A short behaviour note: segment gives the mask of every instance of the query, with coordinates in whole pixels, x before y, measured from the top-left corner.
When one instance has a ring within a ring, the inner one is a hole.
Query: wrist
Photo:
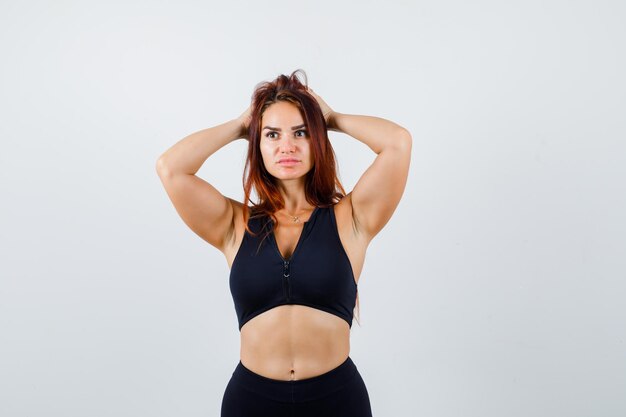
[[[237,117],[239,118],[234,119],[238,127],[238,131],[237,136],[238,137],[234,139],[247,139],[248,133],[248,126],[245,122],[249,121],[242,117]]]
[[[339,115],[340,114],[334,111],[332,111],[328,114],[327,119],[327,129],[330,130],[335,131],[339,131],[337,124],[337,120],[336,120]]]

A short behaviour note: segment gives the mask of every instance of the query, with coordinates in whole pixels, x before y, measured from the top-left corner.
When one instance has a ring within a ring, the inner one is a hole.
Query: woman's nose
[[[287,137],[281,141],[280,148],[281,152],[285,153],[286,152],[293,152],[295,149],[295,144],[294,142],[291,138]]]

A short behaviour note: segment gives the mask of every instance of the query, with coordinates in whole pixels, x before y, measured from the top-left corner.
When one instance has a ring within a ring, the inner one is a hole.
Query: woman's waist
[[[350,353],[350,328],[345,321],[338,317],[322,312],[305,309],[295,314],[284,309],[282,313],[278,309],[272,317],[256,317],[241,328],[241,346],[240,355],[242,364],[254,372],[272,379],[290,380],[294,378],[302,379],[321,374],[343,363]]]
[[[306,379],[321,375],[339,366],[349,357],[350,346],[337,342],[330,350],[324,349],[317,349],[309,347],[301,348],[278,347],[271,352],[247,349],[242,345],[240,360],[243,365],[252,372],[270,379],[289,381]]]

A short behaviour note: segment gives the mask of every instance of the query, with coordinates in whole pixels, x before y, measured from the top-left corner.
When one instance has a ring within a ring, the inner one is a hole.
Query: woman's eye
[[[305,130],[299,130],[295,132],[298,137],[306,137],[308,134],[309,133]],[[270,136],[276,134],[276,132],[268,132],[265,136],[270,139],[275,139],[276,137],[274,136]],[[302,135],[297,135],[298,133],[302,133]]]

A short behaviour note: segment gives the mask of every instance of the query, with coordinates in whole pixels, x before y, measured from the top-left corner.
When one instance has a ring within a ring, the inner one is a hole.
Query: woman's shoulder
[[[335,211],[335,213],[337,213],[341,212],[342,214],[345,212],[349,213],[351,215],[352,210],[351,209],[351,192],[342,197],[335,203],[331,206]]]

